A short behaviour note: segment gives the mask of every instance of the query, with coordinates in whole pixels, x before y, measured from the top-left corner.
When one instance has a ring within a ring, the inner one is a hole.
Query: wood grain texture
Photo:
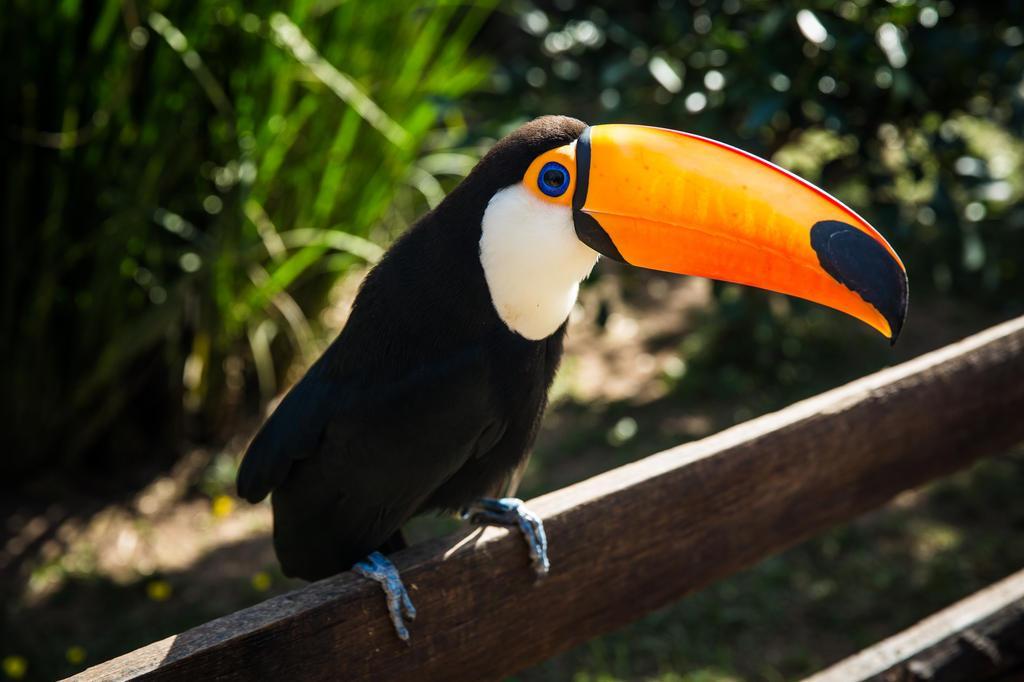
[[[1024,571],[1021,571],[944,609],[906,630],[844,660],[809,678],[804,682],[981,682],[1015,673],[1024,674]]]
[[[878,506],[899,492],[944,475],[1024,440],[1024,318],[1018,318],[942,349],[701,440],[657,454],[536,499],[529,505],[545,519],[550,543],[552,575],[535,585],[521,537],[500,528],[465,532],[406,549],[394,556],[419,611],[409,647],[394,637],[378,586],[347,572],[182,633],[94,667],[74,678],[81,680],[159,679],[480,680],[499,678],[622,625],[834,525]]]

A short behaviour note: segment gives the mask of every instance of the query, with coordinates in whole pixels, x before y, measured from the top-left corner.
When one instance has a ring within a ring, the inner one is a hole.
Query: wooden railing
[[[1024,440],[1024,318],[1019,318],[918,358],[701,440],[663,452],[530,501],[531,508],[543,517],[549,537],[552,572],[546,580],[534,584],[520,536],[496,528],[466,531],[406,549],[393,557],[419,610],[409,646],[395,638],[378,585],[347,572],[152,644],[84,671],[74,679],[266,680],[487,680],[511,674],[601,633],[605,633],[813,535],[882,504],[900,492],[949,473]],[[889,652],[886,665],[858,678],[854,661],[822,674],[821,680],[867,679],[893,669],[904,660]],[[940,620],[933,627],[946,636],[984,620]]]
[[[1024,678],[1024,570],[999,582],[924,620],[916,625],[809,678],[806,682],[846,682],[866,680],[881,682],[923,682],[962,681],[979,682],[996,679],[1002,682],[1018,682]]]

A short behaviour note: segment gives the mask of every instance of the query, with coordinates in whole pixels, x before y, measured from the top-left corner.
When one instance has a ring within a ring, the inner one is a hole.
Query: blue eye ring
[[[557,197],[563,195],[568,188],[570,181],[569,171],[562,164],[555,162],[548,162],[541,169],[538,175],[537,181],[538,187],[545,195],[552,197]]]

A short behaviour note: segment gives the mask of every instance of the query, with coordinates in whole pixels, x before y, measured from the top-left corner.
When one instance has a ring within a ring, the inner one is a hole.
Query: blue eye
[[[538,187],[545,194],[552,197],[558,197],[565,193],[569,185],[569,174],[565,167],[556,162],[549,162],[543,166],[538,176]]]

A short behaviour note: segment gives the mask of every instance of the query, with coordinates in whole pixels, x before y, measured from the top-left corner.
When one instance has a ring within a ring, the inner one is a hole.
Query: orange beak
[[[587,128],[576,144],[575,154],[577,170],[572,203],[576,233],[583,242],[605,256],[641,267],[738,283],[792,295],[835,308],[867,323],[895,342],[906,316],[908,293],[906,270],[896,253],[875,229],[839,201],[800,178],[764,160],[724,144],[677,131],[635,125],[600,125]]]

